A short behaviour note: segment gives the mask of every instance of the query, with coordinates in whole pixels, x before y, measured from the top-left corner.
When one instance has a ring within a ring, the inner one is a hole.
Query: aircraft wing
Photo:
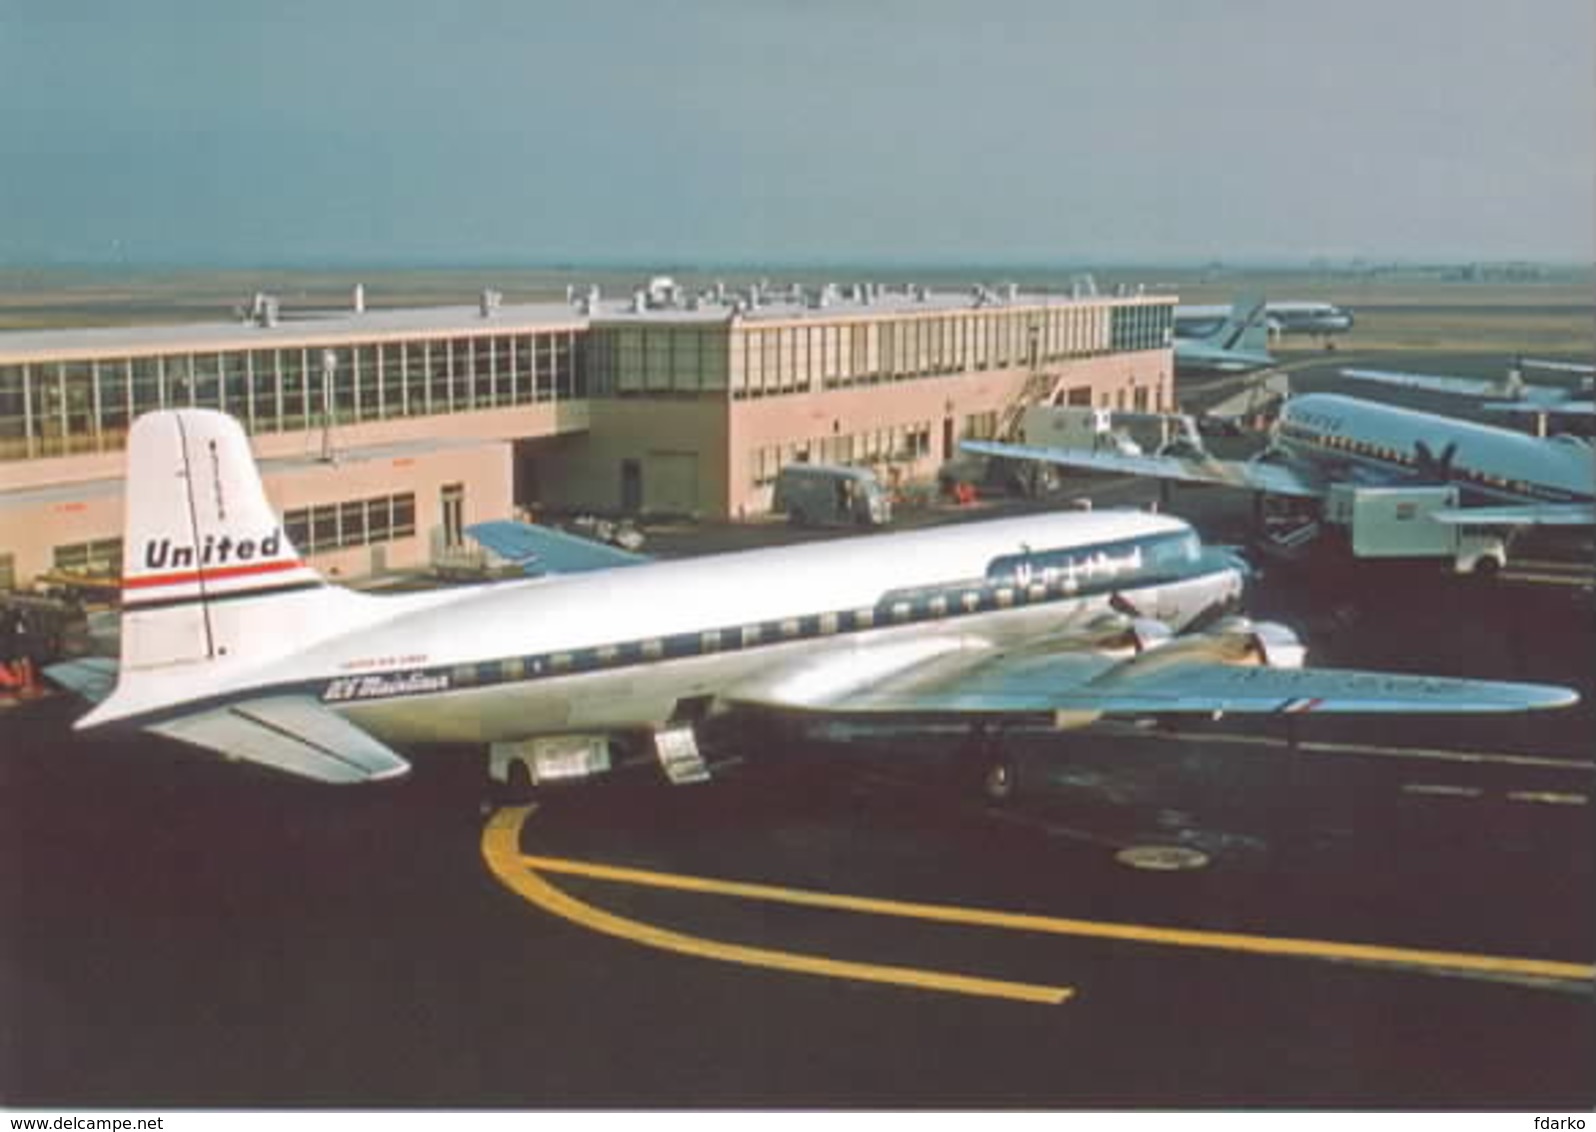
[[[231,704],[150,726],[149,731],[298,776],[329,783],[345,784],[375,781],[402,776],[410,770],[409,764],[385,745],[312,698],[288,695],[264,697]]]
[[[1523,358],[1519,363],[1522,367],[1579,374],[1588,376],[1596,374],[1596,365],[1586,362],[1576,362],[1557,360],[1535,359]]]
[[[1591,400],[1545,400],[1527,396],[1521,401],[1487,403],[1480,408],[1487,411],[1536,416],[1544,415],[1589,416],[1596,412],[1596,403]]]
[[[1184,639],[1124,660],[1100,651],[1008,652],[946,642],[939,652],[935,640],[918,642],[920,657],[873,658],[880,674],[870,674],[858,654],[798,671],[759,682],[732,695],[732,701],[837,718],[859,717],[942,718],[1090,714],[1496,713],[1563,707],[1578,701],[1578,692],[1557,686],[1335,669],[1276,667],[1226,661],[1224,645]]]
[[[1596,505],[1589,503],[1569,503],[1565,504],[1532,504],[1444,508],[1431,512],[1430,518],[1438,522],[1456,525],[1551,526],[1596,526]]]
[[[1436,392],[1469,396],[1485,396],[1500,395],[1503,390],[1503,383],[1499,381],[1442,375],[1423,374],[1352,368],[1345,368],[1340,371],[1344,377],[1396,386]]]
[[[1146,455],[1134,456],[1106,451],[1087,451],[985,441],[963,441],[960,446],[964,451],[1011,459],[1034,460],[1092,471],[1123,474],[1185,482],[1213,484],[1268,492],[1272,494],[1316,498],[1324,496],[1328,488],[1322,480],[1303,468],[1273,463]]]
[[[570,574],[633,565],[648,561],[648,557],[578,536],[536,525],[508,520],[497,520],[466,526],[465,532],[493,553],[520,567],[528,574]]]

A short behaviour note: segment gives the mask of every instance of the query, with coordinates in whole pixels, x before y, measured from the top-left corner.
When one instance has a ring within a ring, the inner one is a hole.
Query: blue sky
[[[0,263],[266,264],[983,262],[1090,263],[1338,259],[1593,259],[1596,8],[1586,0],[1338,0],[1313,4],[1257,0],[917,0],[433,1],[0,0]]]

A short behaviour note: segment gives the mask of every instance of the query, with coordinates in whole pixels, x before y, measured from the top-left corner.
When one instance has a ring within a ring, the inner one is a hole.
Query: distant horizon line
[[[451,272],[488,270],[533,272],[632,271],[660,274],[794,270],[854,273],[873,271],[997,272],[1012,271],[1088,274],[1100,271],[1164,269],[1186,271],[1420,271],[1521,268],[1596,271],[1596,260],[1517,257],[1504,258],[1460,257],[1391,258],[1314,256],[1303,259],[1258,256],[1229,259],[1107,258],[1085,262],[1032,259],[976,258],[965,259],[861,258],[686,259],[677,257],[643,258],[626,257],[556,258],[545,262],[501,259],[349,259],[233,261],[167,260],[104,260],[0,261],[0,272],[269,272]]]

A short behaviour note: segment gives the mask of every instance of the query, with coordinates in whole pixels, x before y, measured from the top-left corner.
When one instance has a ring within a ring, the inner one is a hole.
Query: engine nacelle
[[[1222,619],[1192,639],[1206,643],[1217,658],[1229,663],[1254,664],[1276,668],[1301,668],[1306,660],[1306,647],[1292,628],[1276,622],[1255,622],[1245,617],[1233,616]]]
[[[1163,622],[1150,618],[1129,616],[1122,614],[1106,614],[1088,625],[1089,642],[1093,647],[1111,652],[1126,650],[1135,655],[1140,655],[1169,643],[1175,636],[1174,631]]]
[[[1306,658],[1306,646],[1292,629],[1279,623],[1271,622],[1257,622],[1252,627],[1252,643],[1262,665],[1274,668],[1302,668]]]

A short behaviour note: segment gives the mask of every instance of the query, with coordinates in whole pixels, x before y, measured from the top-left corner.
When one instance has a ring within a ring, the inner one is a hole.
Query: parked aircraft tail
[[[193,696],[197,684],[228,683],[317,639],[359,624],[367,598],[332,586],[302,560],[267,499],[244,432],[234,418],[214,410],[184,409],[146,414],[135,421],[129,434],[124,533],[120,662],[115,693],[79,725],[157,707],[165,700]]]
[[[1244,295],[1236,300],[1229,314],[1205,340],[1211,344],[1227,350],[1266,354],[1269,347],[1269,323],[1266,316],[1267,306],[1265,299]]]

